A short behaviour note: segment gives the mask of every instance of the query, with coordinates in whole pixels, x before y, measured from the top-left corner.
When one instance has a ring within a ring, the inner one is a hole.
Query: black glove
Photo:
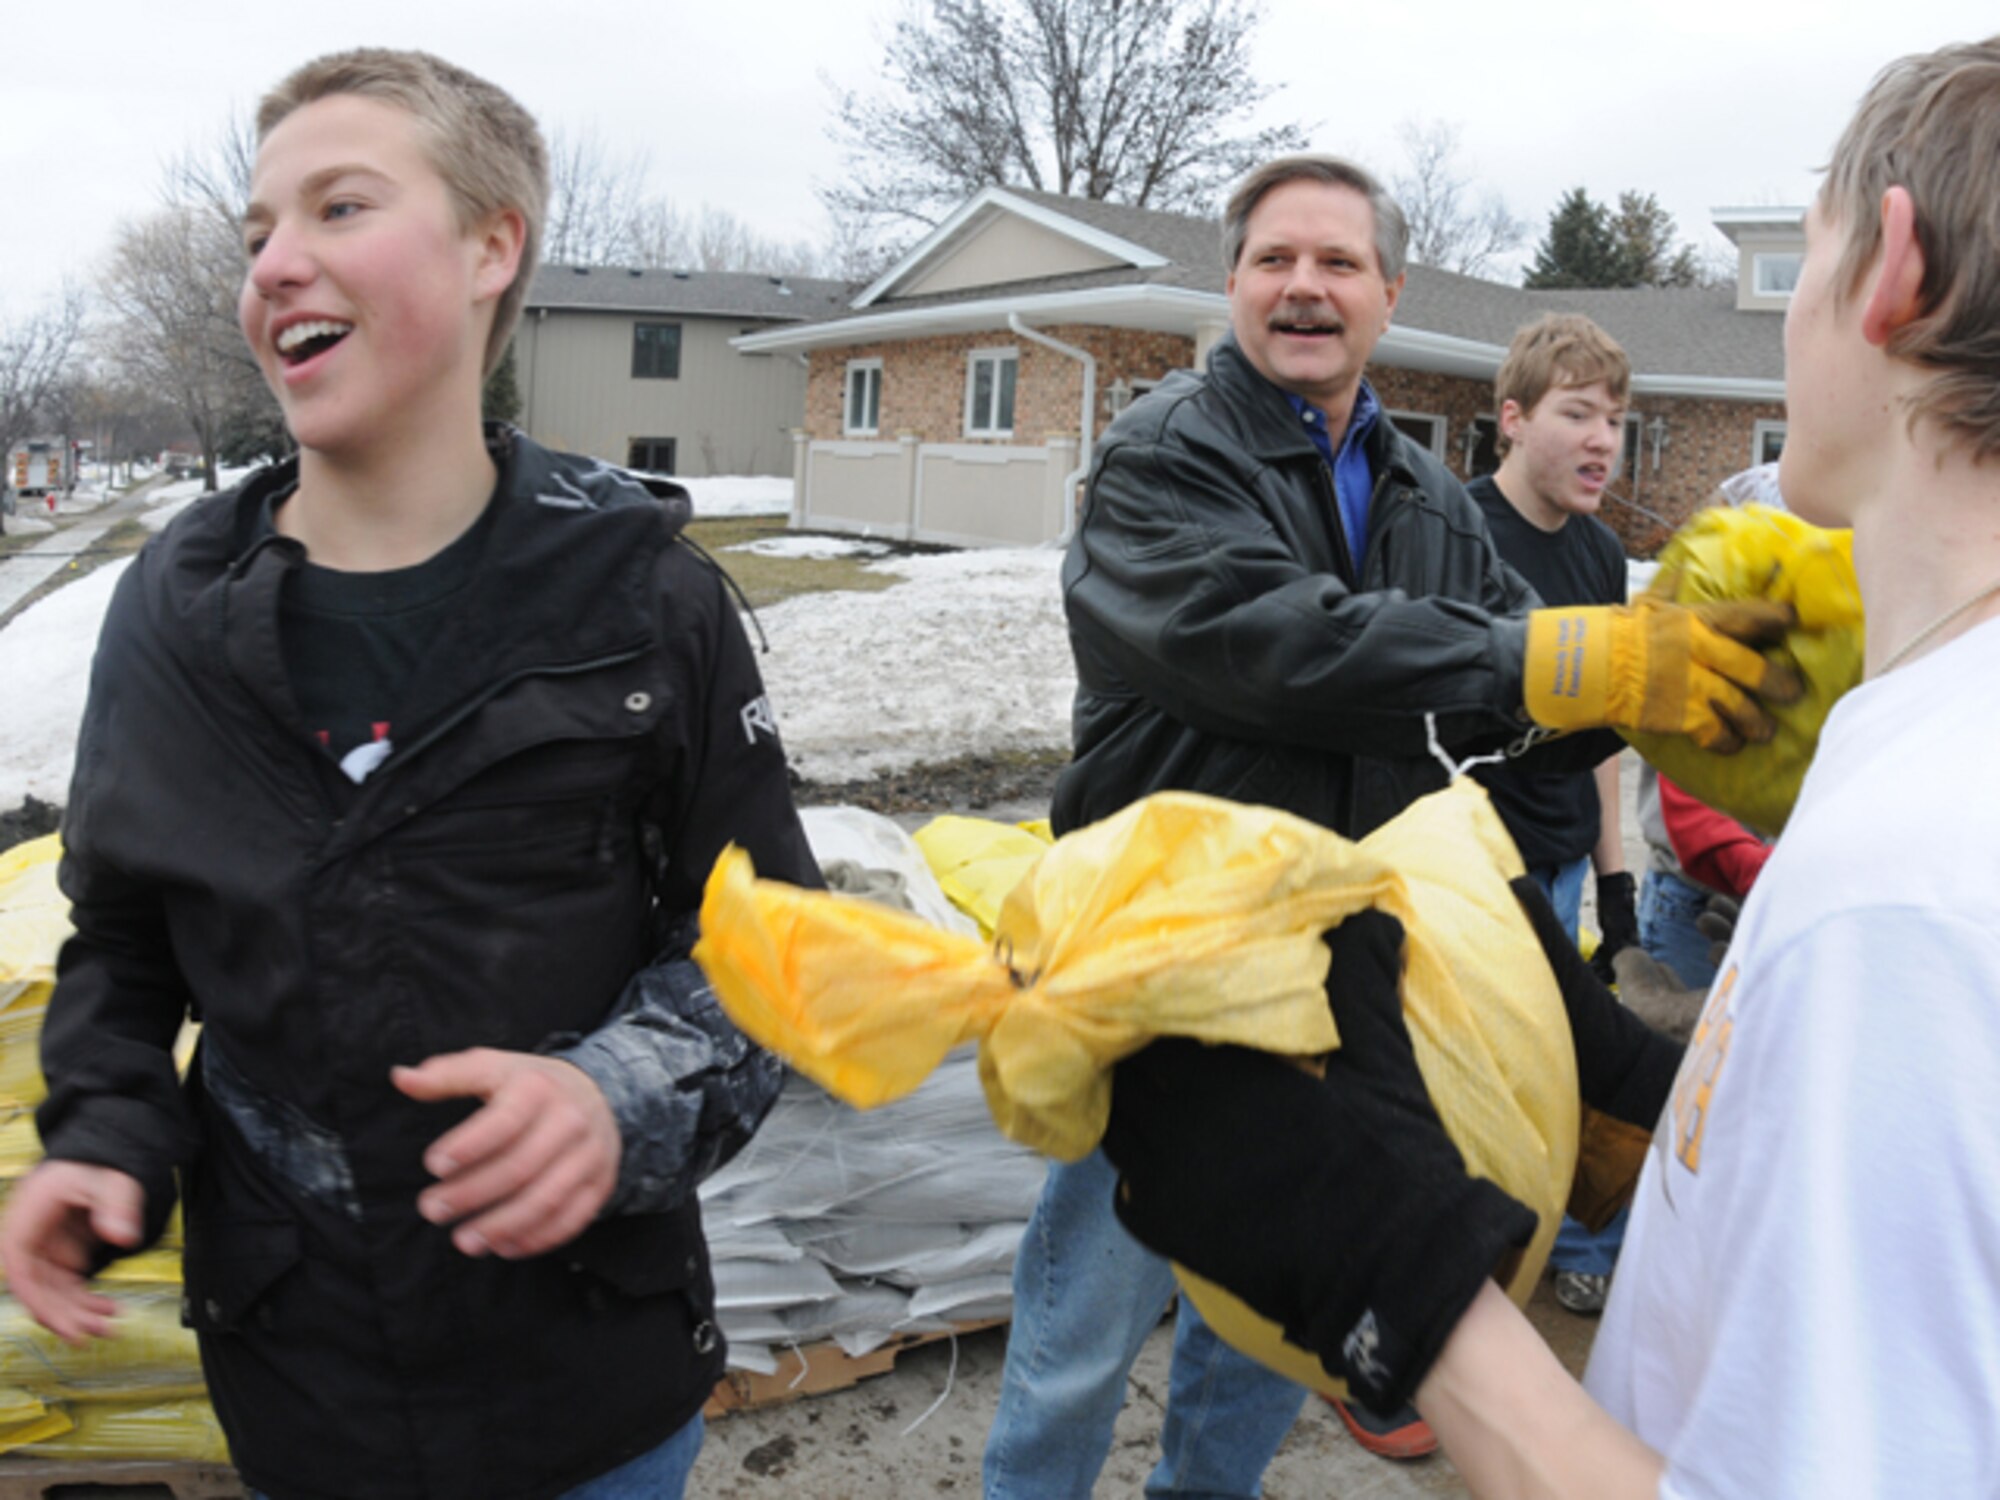
[[[1669,1095],[1684,1047],[1655,1031],[1621,1005],[1583,959],[1533,878],[1521,875],[1509,885],[1526,914],[1554,972],[1568,1015],[1576,1054],[1581,1097],[1585,1103],[1615,1119],[1649,1130],[1655,1125]]]
[[[1273,1054],[1176,1038],[1159,1040],[1117,1065],[1105,1151],[1122,1175],[1115,1202],[1120,1221],[1140,1242],[1230,1290],[1348,1383],[1355,1398],[1381,1413],[1397,1410],[1421,1381],[1460,1316],[1508,1250],[1532,1239],[1537,1217],[1488,1180],[1471,1178],[1430,1101],[1401,1014],[1402,924],[1384,914],[1364,911],[1326,935],[1334,957],[1327,988],[1343,1044],[1327,1058],[1324,1080]]]
[[[1639,928],[1636,910],[1636,884],[1631,874],[1620,872],[1596,877],[1596,911],[1600,940],[1589,963],[1590,968],[1602,984],[1609,986],[1617,981],[1612,961],[1619,951],[1639,945]]]

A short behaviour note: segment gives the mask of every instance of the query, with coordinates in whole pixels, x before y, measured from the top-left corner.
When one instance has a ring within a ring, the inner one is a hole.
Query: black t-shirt
[[[280,602],[281,643],[289,682],[306,724],[354,783],[363,779],[374,763],[367,753],[352,759],[362,747],[380,745],[385,756],[392,745],[394,724],[420,718],[419,707],[402,701],[417,667],[457,597],[475,573],[489,527],[490,505],[479,521],[436,555],[413,567],[377,572],[345,572],[305,562],[289,577]],[[267,527],[289,494],[274,495],[264,517]]]
[[[1540,529],[1515,510],[1490,475],[1469,483],[1467,491],[1480,507],[1501,557],[1528,581],[1546,605],[1622,604],[1626,597],[1626,561],[1621,543],[1608,527],[1593,517],[1572,516],[1554,533]],[[1593,773],[1538,773],[1511,765],[1478,767],[1473,774],[1486,788],[1529,868],[1570,863],[1594,849],[1600,831],[1600,807]]]

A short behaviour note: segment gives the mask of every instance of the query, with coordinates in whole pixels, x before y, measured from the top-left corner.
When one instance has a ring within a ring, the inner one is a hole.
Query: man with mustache
[[[1073,759],[1057,786],[1052,816],[1058,834],[1091,823],[1156,790],[1185,789],[1282,808],[1357,839],[1448,779],[1432,739],[1458,757],[1530,744],[1544,731],[1646,724],[1727,749],[1771,730],[1753,695],[1790,691],[1758,653],[1676,607],[1547,609],[1497,555],[1478,510],[1443,464],[1388,423],[1362,372],[1401,295],[1408,225],[1372,175],[1340,158],[1298,155],[1257,168],[1233,192],[1223,225],[1232,333],[1211,352],[1205,374],[1177,373],[1119,417],[1100,444],[1063,577],[1078,678]],[[1053,1168],[1016,1262],[1014,1320],[999,1407],[983,1463],[988,1500],[1088,1497],[1108,1449],[1131,1363],[1173,1294],[1169,1264],[1131,1239],[1113,1217],[1114,1169],[1097,1153]],[[1303,1391],[1226,1348],[1185,1305],[1179,1317],[1161,1460],[1146,1494],[1250,1497],[1303,1401]],[[1543,747],[1535,760],[1551,769],[1588,769],[1618,748],[1616,737],[1592,732]],[[1427,1438],[1413,1417],[1390,1420],[1380,1436],[1406,1448]]]

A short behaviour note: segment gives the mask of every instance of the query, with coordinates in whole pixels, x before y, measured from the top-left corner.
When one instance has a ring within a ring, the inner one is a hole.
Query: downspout
[[[1081,437],[1078,466],[1063,478],[1062,486],[1064,507],[1062,530],[1050,545],[1054,547],[1067,547],[1073,532],[1076,516],[1076,490],[1090,470],[1094,435],[1095,385],[1096,365],[1094,356],[1083,350],[1065,344],[1026,325],[1017,313],[1009,313],[1007,326],[1018,335],[1080,362],[1083,367],[1083,387],[1080,432]]]

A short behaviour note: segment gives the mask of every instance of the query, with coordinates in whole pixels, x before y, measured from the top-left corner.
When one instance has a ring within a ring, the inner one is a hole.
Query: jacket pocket
[[[297,1226],[281,1222],[248,1222],[213,1226],[189,1241],[184,1264],[183,1323],[201,1333],[230,1333],[251,1325],[267,1330],[275,1326],[271,1293],[300,1263],[302,1255]]]

